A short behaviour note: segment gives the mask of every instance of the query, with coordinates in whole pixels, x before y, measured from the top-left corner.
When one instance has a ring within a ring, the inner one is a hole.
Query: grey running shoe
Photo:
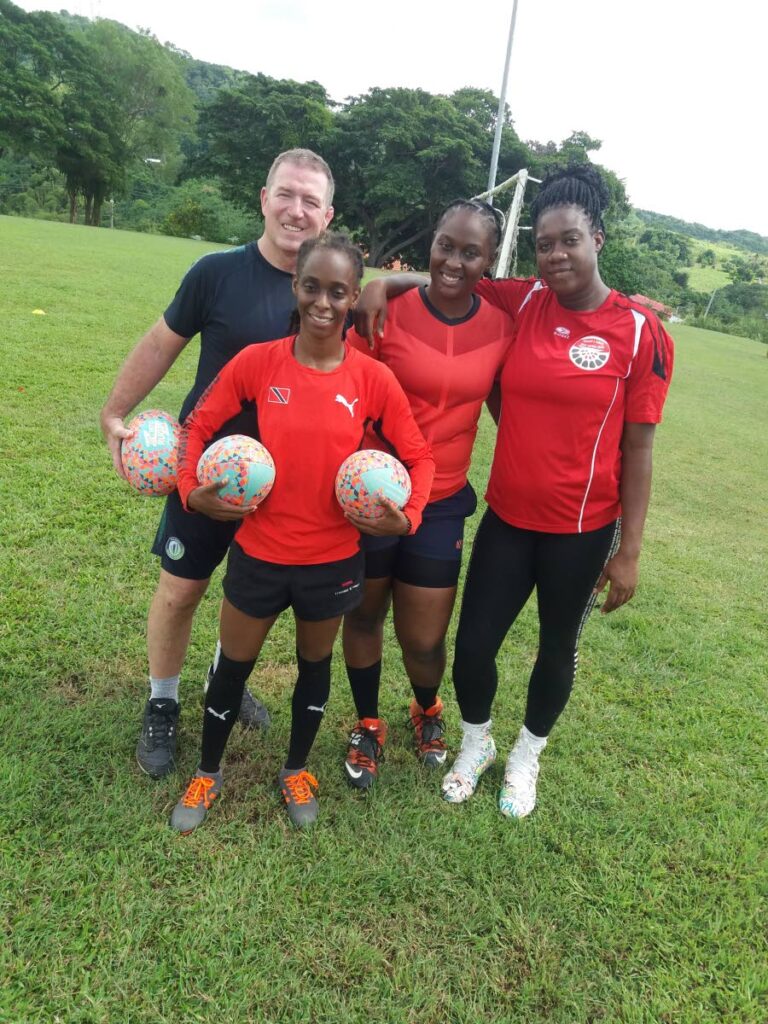
[[[246,685],[238,714],[238,720],[245,729],[253,728],[265,732],[269,729],[271,722],[269,713],[265,705],[254,697]],[[203,692],[207,692],[213,677],[214,669],[213,662],[209,667]]]
[[[176,700],[155,698],[148,700],[145,706],[141,733],[136,750],[136,757],[140,768],[147,774],[156,779],[163,777],[175,769],[175,760],[177,741],[177,729],[180,710],[180,706]]]
[[[203,823],[213,802],[219,795],[222,783],[222,775],[220,771],[214,774],[207,774],[199,770],[192,779],[185,792],[174,808],[170,820],[171,827],[176,831],[185,835],[190,833]]]
[[[320,786],[317,781],[306,769],[298,770],[284,768],[280,772],[278,777],[283,801],[286,806],[290,822],[298,827],[306,827],[314,824],[318,815],[318,803],[312,791]]]

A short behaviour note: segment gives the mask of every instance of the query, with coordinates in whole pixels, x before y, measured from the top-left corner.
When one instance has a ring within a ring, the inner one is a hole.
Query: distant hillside
[[[244,82],[250,77],[248,73],[226,66],[214,64],[193,58],[190,54],[167,43],[164,45],[180,60],[185,76],[187,84],[195,95],[198,103],[202,104],[210,102],[221,88],[233,88]]]
[[[701,224],[687,222],[671,216],[659,214],[650,211],[635,209],[636,215],[646,223],[664,228],[668,230],[706,241],[732,245],[743,250],[763,255],[768,255],[768,238],[747,230],[722,231],[709,228]]]

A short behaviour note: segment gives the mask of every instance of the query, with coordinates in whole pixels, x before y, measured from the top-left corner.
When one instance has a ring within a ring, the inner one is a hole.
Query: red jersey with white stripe
[[[273,490],[255,512],[245,518],[237,533],[237,541],[248,555],[268,562],[291,565],[319,564],[349,558],[359,550],[359,531],[345,519],[334,493],[335,478],[342,461],[361,447],[367,428],[372,425],[388,448],[405,464],[411,476],[412,494],[404,510],[416,531],[429,494],[435,469],[432,455],[414,420],[406,397],[390,369],[345,345],[345,358],[335,370],[326,373],[300,364],[293,355],[294,336],[274,342],[250,345],[233,358],[210,386],[184,424],[177,489],[186,509],[189,493],[199,485],[195,470],[201,453],[223,424],[242,409],[253,416],[253,435],[265,445],[275,462],[276,472]]]
[[[502,410],[486,501],[501,519],[517,527],[551,533],[574,533],[600,528],[620,516],[621,440],[625,422],[660,423],[673,365],[673,342],[656,317],[643,307],[613,290],[597,310],[581,312],[566,309],[540,280],[513,280],[481,283],[476,290],[515,317],[518,330],[501,376]]]
[[[494,306],[476,298],[468,315],[460,319],[446,319],[429,301],[422,286],[390,300],[383,339],[378,336],[372,353],[366,340],[351,329],[346,335],[350,344],[388,365],[405,391],[418,426],[432,449],[436,467],[430,502],[448,497],[465,486],[481,408],[497,377],[512,340],[514,325],[510,317]]]

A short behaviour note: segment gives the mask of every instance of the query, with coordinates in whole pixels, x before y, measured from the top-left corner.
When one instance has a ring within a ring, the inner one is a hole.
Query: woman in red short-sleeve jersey
[[[394,626],[413,696],[409,712],[418,758],[428,767],[442,767],[447,758],[441,700],[438,693],[446,663],[445,639],[456,597],[462,554],[465,519],[474,513],[478,499],[467,477],[481,409],[495,385],[513,336],[513,318],[473,293],[476,285],[494,262],[503,226],[503,215],[483,201],[462,199],[452,202],[438,217],[430,252],[430,279],[392,301],[384,331],[374,339],[373,347],[353,330],[346,335],[349,342],[389,366],[406,392],[415,420],[432,449],[437,471],[420,528],[409,536],[363,536],[362,547],[365,554],[365,593],[360,606],[345,615],[343,631],[345,660],[358,718],[350,737],[344,768],[349,783],[359,789],[368,789],[376,779],[387,727],[379,715],[378,703],[384,622],[391,601]],[[370,446],[381,447],[380,440],[373,438]]]
[[[505,636],[535,588],[539,615],[539,649],[529,683],[524,724],[507,762],[498,805],[507,817],[524,817],[534,809],[540,756],[551,730],[569,698],[577,665],[579,636],[599,591],[611,584],[602,612],[610,612],[632,598],[637,584],[640,547],[651,487],[652,448],[655,426],[660,421],[672,371],[673,343],[655,316],[607,286],[601,279],[597,259],[605,239],[601,214],[608,201],[607,188],[593,167],[557,171],[545,180],[530,209],[539,280],[483,283],[481,292],[516,317],[517,333],[501,377],[502,409],[486,500],[489,506],[478,529],[463,598],[453,670],[464,735],[460,753],[443,783],[443,794],[450,802],[466,801],[495,757],[490,715],[497,684],[496,656]]]

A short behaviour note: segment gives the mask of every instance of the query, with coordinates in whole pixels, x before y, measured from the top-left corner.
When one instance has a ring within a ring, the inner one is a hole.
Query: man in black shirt
[[[101,424],[117,473],[124,477],[120,459],[120,444],[129,434],[123,419],[152,391],[193,336],[200,333],[200,352],[195,382],[179,413],[182,422],[222,367],[247,344],[286,337],[295,303],[291,285],[300,243],[321,233],[333,218],[333,177],[325,160],[308,150],[296,149],[281,153],[273,163],[260,196],[265,229],[258,240],[241,247],[204,256],[187,272],[171,304],[128,355],[101,414]],[[244,512],[220,500],[220,520],[184,511],[176,492],[168,497],[152,551],[161,558],[160,580],[150,608],[147,627],[150,687],[136,756],[141,769],[157,779],[174,769],[179,708],[179,678],[189,642],[193,618],[213,572],[226,553]],[[267,727],[267,710],[246,690],[239,718],[246,724]],[[247,412],[226,424],[220,434],[250,433]]]

